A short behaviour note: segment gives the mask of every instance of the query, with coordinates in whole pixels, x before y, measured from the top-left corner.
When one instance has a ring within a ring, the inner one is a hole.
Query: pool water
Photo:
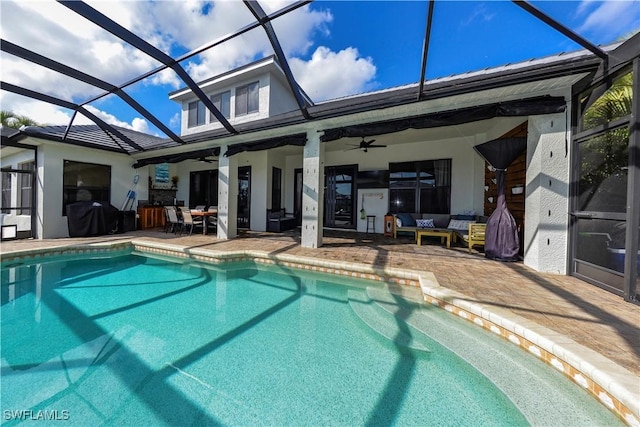
[[[2,422],[8,425],[25,421],[46,425],[35,417],[68,417],[64,425],[493,425],[619,425],[619,420],[584,392],[542,363],[513,346],[436,308],[412,303],[390,293],[382,283],[245,263],[217,266],[131,254],[110,258],[53,260],[24,266],[2,267]]]

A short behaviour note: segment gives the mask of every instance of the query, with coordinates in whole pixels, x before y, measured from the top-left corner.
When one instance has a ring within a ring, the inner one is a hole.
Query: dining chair
[[[177,211],[175,206],[165,206],[166,221],[165,228],[165,232],[166,234],[170,229],[175,235],[182,226],[181,218],[178,217]]]
[[[180,229],[180,235],[182,235],[183,230],[188,227],[190,236],[192,235],[194,227],[203,227],[203,218],[199,217],[194,218],[191,214],[190,208],[184,207],[180,207],[182,214],[183,222],[182,220],[182,225]]]
[[[215,212],[216,214],[216,215],[211,215],[207,217],[207,225],[208,229],[213,229],[211,230],[217,231],[217,211],[217,206],[209,206],[208,211],[209,212]]]

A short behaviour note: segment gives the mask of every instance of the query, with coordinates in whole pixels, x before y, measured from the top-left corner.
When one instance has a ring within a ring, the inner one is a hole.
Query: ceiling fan
[[[362,141],[357,145],[351,145],[355,148],[348,149],[344,151],[359,149],[363,151],[364,152],[368,152],[369,147],[370,148],[381,148],[388,147],[385,145],[372,145],[375,141],[375,139],[369,141],[365,141],[364,137],[362,137]]]
[[[201,157],[197,160],[200,162],[207,163],[214,163],[219,161],[216,159],[209,159],[206,157]]]

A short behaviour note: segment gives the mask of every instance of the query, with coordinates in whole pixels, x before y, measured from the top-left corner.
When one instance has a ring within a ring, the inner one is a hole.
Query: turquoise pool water
[[[2,423],[9,425],[22,422],[63,425],[407,425],[616,425],[619,420],[583,391],[534,358],[478,328],[471,326],[439,309],[411,303],[389,293],[384,284],[246,263],[219,267],[134,254],[102,259],[62,259],[21,266],[2,267],[1,351],[2,355]]]

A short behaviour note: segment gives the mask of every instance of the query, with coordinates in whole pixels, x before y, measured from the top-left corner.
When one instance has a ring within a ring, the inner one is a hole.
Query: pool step
[[[396,346],[424,352],[430,351],[425,345],[419,342],[415,337],[422,334],[401,319],[383,309],[365,293],[354,291],[349,291],[348,296],[349,304],[355,314],[369,327],[383,337],[393,342]]]
[[[443,318],[443,311],[438,308],[405,300],[391,293],[388,289],[376,287],[367,287],[367,296],[382,310],[392,314],[403,313],[401,317],[407,324],[422,331],[429,339],[433,339],[438,343],[456,354],[488,378],[510,398],[532,425],[541,425],[550,419],[555,420],[555,425],[607,425],[608,414],[599,411],[584,390],[574,389],[586,403],[576,406],[576,396],[566,397],[565,378],[558,372],[548,375],[550,367],[533,357],[525,363],[521,363],[523,350],[516,346],[504,343],[501,338],[495,337],[489,332],[467,324],[466,320],[459,319],[448,313]],[[498,346],[495,340],[501,341]],[[565,386],[560,386],[561,381]]]

